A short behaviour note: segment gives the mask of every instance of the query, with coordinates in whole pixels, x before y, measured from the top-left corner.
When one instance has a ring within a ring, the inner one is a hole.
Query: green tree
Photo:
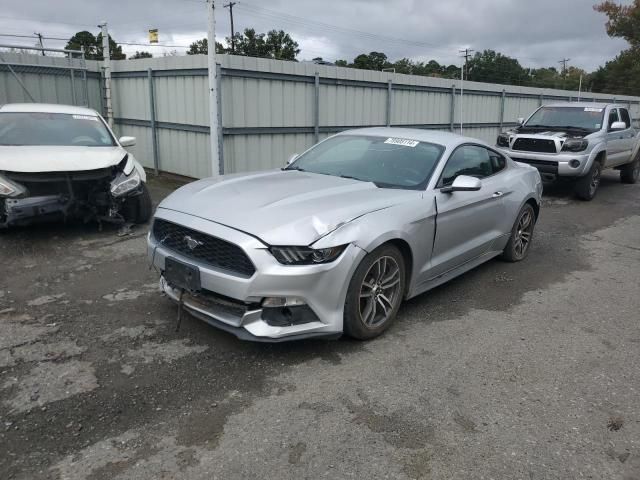
[[[380,71],[385,68],[391,68],[392,66],[387,57],[384,53],[372,51],[368,54],[361,54],[357,56],[354,60],[352,65],[354,68]]]
[[[478,52],[468,61],[466,79],[474,81],[503,84],[514,84],[521,85],[527,82],[528,78],[528,73],[520,64],[516,59],[504,55],[493,50],[485,50],[482,52]]]
[[[69,40],[65,48],[77,50],[84,48],[86,59],[99,60],[103,60],[102,33],[95,36],[90,31],[80,31],[73,35]],[[109,47],[111,59],[118,60],[126,59],[126,55],[122,51],[122,47],[115,42],[109,34]]]
[[[628,5],[619,5],[612,1],[608,0],[594,6],[595,10],[605,14],[608,18],[606,25],[608,35],[614,37],[622,37],[633,47],[640,47],[640,0],[633,0],[632,4]]]
[[[347,61],[347,60],[342,59],[338,59],[333,63],[337,66],[344,67],[348,67],[349,65]]]
[[[134,55],[129,58],[132,59],[137,59],[148,58],[152,58],[153,56],[150,52],[144,51],[136,51]]]
[[[208,38],[202,38],[204,39],[194,41],[190,46],[186,53],[189,55],[204,54],[204,55],[208,54]],[[219,54],[227,53],[227,51],[224,46],[224,45],[219,42],[216,42],[216,53]]]
[[[261,33],[256,33],[255,29],[248,28],[242,33],[238,32],[234,35],[233,40],[235,44],[235,54],[253,57],[270,58],[284,60],[295,60],[300,51],[298,43],[287,33],[282,30],[271,30],[267,34]],[[231,45],[231,37],[226,37],[226,43]]]

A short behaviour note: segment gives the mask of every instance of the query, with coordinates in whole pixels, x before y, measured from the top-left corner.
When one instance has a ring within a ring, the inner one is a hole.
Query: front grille
[[[153,227],[153,236],[163,246],[184,256],[243,277],[250,277],[256,269],[246,254],[239,246],[213,236],[161,219],[155,219]],[[191,244],[194,248],[190,248],[188,239],[192,239]]]
[[[512,147],[513,150],[547,153],[557,153],[556,144],[554,140],[550,140],[530,138],[517,138],[514,143]]]

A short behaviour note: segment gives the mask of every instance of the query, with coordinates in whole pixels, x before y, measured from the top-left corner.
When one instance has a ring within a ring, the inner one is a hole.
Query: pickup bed
[[[545,180],[552,180],[558,177],[567,177],[575,179],[575,193],[580,199],[587,200],[594,198],[600,183],[601,171],[607,168],[614,168],[620,171],[621,181],[625,183],[636,183],[640,173],[640,133],[633,127],[628,109],[618,104],[592,103],[577,102],[579,103],[560,103],[542,106],[525,121],[520,120],[518,127],[500,134],[497,139],[497,147],[515,161],[528,164],[537,168]]]

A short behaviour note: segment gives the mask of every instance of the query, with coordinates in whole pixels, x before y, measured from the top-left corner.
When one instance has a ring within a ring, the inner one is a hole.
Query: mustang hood
[[[392,206],[420,194],[416,190],[382,189],[371,183],[331,176],[294,171],[277,171],[219,179],[205,179],[187,185],[179,189],[164,200],[159,207],[197,216],[253,235],[270,245],[308,245],[342,225],[362,215]]]
[[[26,173],[80,171],[100,169],[116,165],[121,161],[127,152],[119,146],[109,147],[46,146],[0,146],[0,171],[6,171]]]

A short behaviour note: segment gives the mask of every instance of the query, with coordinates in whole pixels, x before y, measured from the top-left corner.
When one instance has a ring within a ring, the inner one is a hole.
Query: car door
[[[620,121],[624,122],[626,126],[626,130],[618,132],[623,137],[622,142],[621,162],[626,163],[630,161],[635,145],[635,131],[632,127],[630,115],[626,108],[619,108],[618,110]]]
[[[620,121],[618,110],[617,108],[611,108],[607,118],[607,154],[606,167],[612,167],[624,163],[624,135],[622,130],[611,130],[613,123]]]
[[[437,208],[436,231],[428,278],[436,277],[478,257],[489,251],[494,242],[512,228],[507,223],[506,207],[502,198],[509,193],[507,181],[505,156],[481,145],[466,144],[457,148],[450,156],[438,182],[435,195]],[[460,175],[474,176],[481,179],[481,188],[477,191],[462,191],[445,193],[439,189],[452,184],[454,179]]]

